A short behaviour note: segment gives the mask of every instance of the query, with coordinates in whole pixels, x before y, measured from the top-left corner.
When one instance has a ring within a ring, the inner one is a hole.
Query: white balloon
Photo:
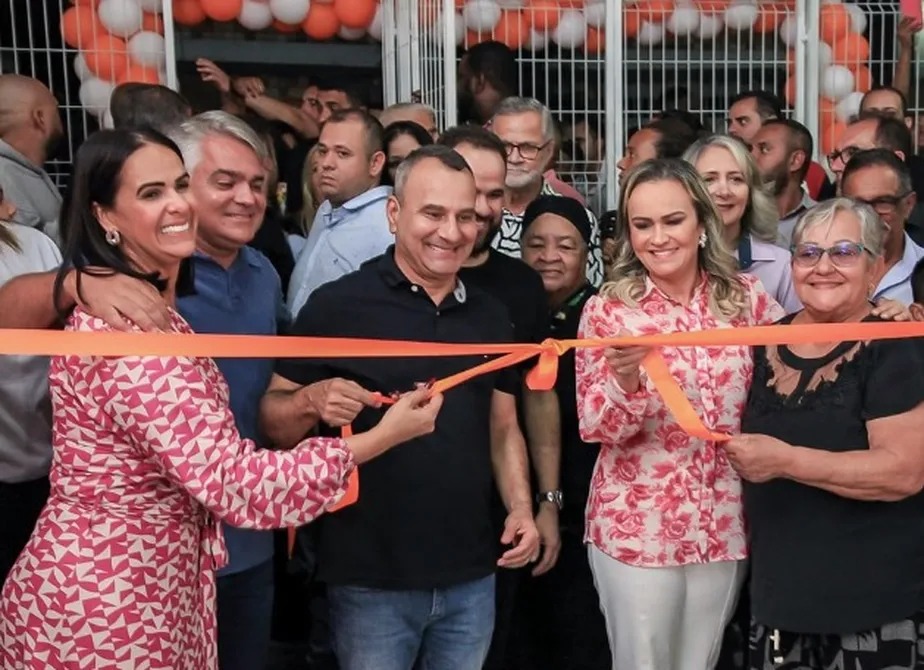
[[[831,63],[833,59],[833,48],[823,41],[818,44],[818,50],[819,72],[823,74],[825,70]]]
[[[127,50],[134,60],[143,65],[154,67],[160,67],[164,65],[165,61],[165,38],[155,32],[147,31],[143,31],[138,33],[128,40],[127,45]]]
[[[685,36],[693,33],[700,27],[701,15],[699,11],[695,6],[689,5],[677,5],[666,22],[666,29],[672,34]]]
[[[274,17],[269,5],[264,2],[260,2],[253,0],[244,0],[241,10],[237,20],[245,29],[255,31],[262,30],[272,25]]]
[[[466,32],[464,19],[461,13],[457,12],[455,16],[454,24],[455,38],[455,42],[457,46],[462,45],[465,39]]]
[[[570,9],[561,12],[559,22],[552,33],[551,38],[560,46],[567,49],[573,49],[581,47],[585,42],[587,30],[587,24],[583,13],[578,10]]]
[[[756,4],[749,2],[735,2],[728,7],[724,13],[725,24],[731,29],[741,31],[748,30],[753,26],[757,19],[759,14],[759,9]]]
[[[501,14],[501,9],[497,3],[493,0],[469,0],[465,5],[462,11],[463,20],[466,28],[476,32],[491,32],[500,20]]]
[[[277,20],[290,25],[299,24],[304,21],[308,13],[310,6],[310,0],[270,0],[269,7],[272,14]]]
[[[547,31],[538,31],[535,29],[531,29],[529,37],[525,43],[524,48],[536,52],[544,51],[547,48],[549,39]]]
[[[836,104],[835,109],[835,113],[838,119],[845,123],[849,123],[860,113],[860,107],[864,94],[858,91],[853,91]]]
[[[73,66],[76,75],[81,82],[86,80],[94,76],[87,66],[85,59],[82,53],[78,53],[74,60]]]
[[[366,33],[366,29],[362,28],[352,28],[345,26],[341,26],[338,32],[338,37],[344,40],[351,41],[355,41],[364,37]]]
[[[145,11],[153,13],[162,13],[162,0],[139,0],[139,3],[142,9]]]
[[[702,14],[700,18],[700,24],[696,32],[696,36],[703,40],[713,39],[721,32],[723,25],[722,17],[718,14],[713,14]]]
[[[838,65],[832,65],[827,67],[822,76],[821,89],[824,96],[835,100],[840,101],[847,97],[854,89],[854,76],[850,70],[846,67]]]
[[[98,16],[101,24],[107,31],[116,36],[126,38],[139,31],[143,24],[143,12],[137,0],[102,0],[98,7]]]
[[[866,31],[868,24],[867,16],[863,9],[857,5],[850,3],[846,3],[844,6],[850,16],[850,20],[852,32],[859,34],[863,33]]]
[[[796,16],[788,13],[781,23],[778,29],[778,33],[781,40],[785,44],[790,47],[794,47],[798,38],[798,28]]]
[[[604,27],[606,16],[606,6],[604,2],[600,1],[595,1],[593,2],[589,2],[584,8],[585,19],[588,25],[597,28]]]
[[[373,19],[367,29],[368,35],[377,41],[381,42],[383,33],[382,22],[382,5],[378,3]]]
[[[79,92],[79,99],[83,107],[92,114],[99,116],[108,110],[110,98],[115,85],[95,77],[91,77],[82,83]]]
[[[664,39],[665,33],[664,23],[656,22],[643,21],[639,29],[636,39],[639,44],[650,45],[654,45],[658,44]]]
[[[114,129],[114,121],[112,117],[110,109],[107,108],[103,113],[101,117],[98,117],[100,122],[100,127],[103,129]]]

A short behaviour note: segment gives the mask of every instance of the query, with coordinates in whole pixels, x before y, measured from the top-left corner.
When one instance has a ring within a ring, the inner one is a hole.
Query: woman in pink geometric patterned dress
[[[409,394],[388,411],[375,429],[348,439],[309,439],[287,452],[259,450],[238,435],[229,409],[227,384],[211,359],[137,357],[114,358],[59,356],[52,359],[50,382],[54,408],[54,456],[51,474],[52,493],[29,542],[6,581],[0,599],[0,669],[98,669],[205,670],[216,667],[215,572],[226,560],[220,522],[251,528],[272,528],[307,523],[342,496],[351,469],[397,444],[431,430],[442,399],[419,391]],[[183,283],[181,264],[195,248],[195,220],[184,194],[188,180],[178,148],[168,139],[152,131],[104,131],[90,137],[77,154],[74,180],[62,215],[68,241],[65,259],[84,272],[118,272],[155,282],[170,302]],[[110,327],[77,308],[66,327],[78,331],[107,331]],[[192,331],[175,312],[171,324],[178,334]]]

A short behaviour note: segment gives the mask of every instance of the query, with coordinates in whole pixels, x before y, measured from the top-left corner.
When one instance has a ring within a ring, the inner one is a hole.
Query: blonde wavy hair
[[[744,176],[749,190],[748,202],[741,219],[741,234],[747,233],[757,239],[775,244],[778,237],[779,214],[775,203],[762,179],[755,161],[741,141],[730,136],[720,135],[713,135],[699,140],[689,147],[682,158],[694,166],[706,150],[713,147],[725,149],[730,153]]]
[[[622,186],[618,211],[619,215],[615,231],[616,255],[607,275],[607,282],[601,287],[600,294],[605,297],[618,300],[631,307],[636,307],[645,290],[646,269],[634,251],[631,243],[628,204],[633,193],[639,185],[652,182],[674,181],[683,186],[691,198],[698,223],[703,226],[706,236],[705,246],[698,249],[698,267],[705,274],[709,289],[709,305],[712,313],[730,320],[749,311],[748,293],[739,276],[737,261],[724,242],[722,220],[700,176],[690,163],[679,159],[655,159],[643,162],[629,171]]]

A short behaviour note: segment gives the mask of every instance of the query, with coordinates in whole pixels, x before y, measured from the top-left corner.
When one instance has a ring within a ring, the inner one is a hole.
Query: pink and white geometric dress
[[[53,357],[50,376],[54,416],[54,455],[51,473],[52,493],[29,542],[6,581],[0,599],[0,666],[3,670],[42,669],[208,670],[216,667],[215,570],[227,561],[220,521],[242,527],[267,529],[307,523],[341,497],[354,460],[342,439],[310,439],[289,451],[256,450],[252,442],[239,437],[229,406],[227,383],[211,359],[133,357],[107,358]],[[110,331],[107,325],[77,309],[68,328],[83,331]],[[193,332],[178,314],[171,314],[175,332]]]

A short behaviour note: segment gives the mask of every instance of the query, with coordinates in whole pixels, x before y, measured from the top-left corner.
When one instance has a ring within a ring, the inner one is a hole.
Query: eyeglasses
[[[826,253],[835,266],[844,268],[855,266],[864,252],[872,254],[863,244],[845,241],[837,243],[830,247],[826,248],[810,243],[795,245],[791,247],[793,262],[802,267],[814,267],[821,259]]]
[[[880,215],[886,215],[894,213],[903,200],[909,196],[912,191],[909,191],[902,194],[893,196],[880,196],[876,198],[868,200],[855,197],[852,199],[859,204],[864,204],[870,207]]]
[[[516,144],[518,143],[505,142],[504,145],[505,152],[508,157],[512,156],[514,150],[518,151],[521,157],[526,160],[532,160],[536,158],[541,150],[548,146],[551,140],[549,140],[540,145],[528,143]]]
[[[829,165],[833,165],[836,161],[840,160],[845,165],[858,153],[865,150],[859,147],[853,146],[849,146],[842,149],[833,151],[826,156]]]

